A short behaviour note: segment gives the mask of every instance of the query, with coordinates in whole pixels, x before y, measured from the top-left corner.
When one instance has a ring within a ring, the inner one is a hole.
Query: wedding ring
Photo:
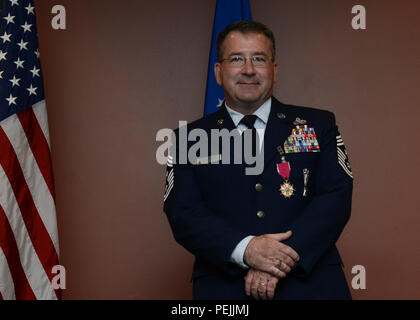
[[[279,263],[276,264],[275,267],[280,270],[281,270],[282,262],[280,259]]]

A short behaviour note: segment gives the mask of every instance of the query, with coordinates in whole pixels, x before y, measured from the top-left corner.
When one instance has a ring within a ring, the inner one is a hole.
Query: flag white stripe
[[[2,167],[0,166],[0,195],[0,204],[3,208],[12,230],[19,250],[19,255],[23,269],[30,285],[37,299],[57,299],[55,292],[42,265],[34,248],[25,224],[18,204],[7,176]]]
[[[16,300],[14,285],[12,276],[11,275],[9,266],[5,255],[1,247],[0,248],[0,280],[1,278],[0,287],[0,293],[4,300]]]
[[[14,149],[29,189],[36,208],[43,223],[53,243],[58,256],[59,254],[59,250],[57,228],[57,224],[55,212],[55,204],[52,196],[31,150],[24,130],[16,114],[4,120],[1,125]]]
[[[47,113],[45,100],[42,100],[34,105],[33,108],[34,113],[46,139],[51,150],[50,144],[50,140],[48,126],[48,118]]]

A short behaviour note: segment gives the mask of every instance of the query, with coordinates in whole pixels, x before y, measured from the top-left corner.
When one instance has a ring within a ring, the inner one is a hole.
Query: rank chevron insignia
[[[165,202],[169,195],[174,185],[174,178],[173,161],[173,157],[169,156],[168,155],[167,165],[166,180],[164,196],[164,202]]]
[[[353,179],[353,175],[351,169],[349,159],[342,139],[340,134],[336,136],[337,144],[337,150],[338,162],[343,169],[349,177]]]

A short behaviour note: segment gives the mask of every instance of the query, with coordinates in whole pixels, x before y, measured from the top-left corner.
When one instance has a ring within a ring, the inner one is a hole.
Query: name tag
[[[212,155],[210,156],[197,158],[197,162],[196,163],[197,165],[206,164],[214,164],[219,163],[222,159],[222,155],[220,154],[216,154],[218,155]]]

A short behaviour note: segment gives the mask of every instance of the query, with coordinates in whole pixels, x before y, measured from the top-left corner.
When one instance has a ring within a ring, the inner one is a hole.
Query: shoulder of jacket
[[[186,128],[188,132],[194,129],[204,129],[202,130],[210,129],[213,125],[220,117],[220,115],[216,112],[211,114],[210,114],[196,120],[186,123]],[[177,134],[178,134],[180,130],[180,128],[185,127],[185,126],[182,126],[177,128],[173,131]]]
[[[320,124],[335,123],[335,117],[334,113],[328,110],[323,109],[304,106],[294,105],[288,104],[284,104],[282,109],[293,115],[291,116],[302,120],[306,120],[307,124],[315,123]]]

